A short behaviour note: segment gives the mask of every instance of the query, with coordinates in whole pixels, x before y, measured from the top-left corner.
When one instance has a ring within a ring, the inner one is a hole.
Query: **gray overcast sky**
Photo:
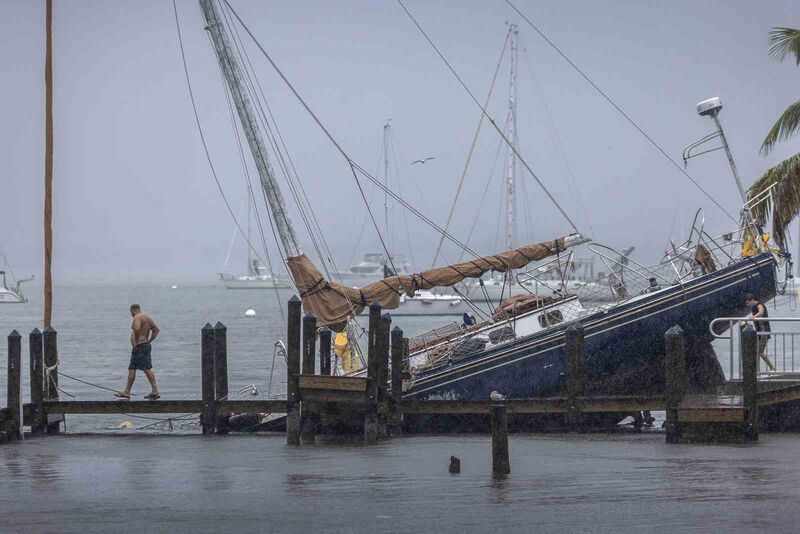
[[[58,281],[138,279],[212,281],[224,262],[234,226],[212,178],[192,116],[170,1],[58,1],[54,8],[55,133],[55,276]],[[696,115],[694,105],[702,99],[719,95],[725,105],[722,119],[746,186],[768,166],[798,151],[798,138],[783,144],[767,159],[757,153],[762,139],[783,108],[797,99],[800,70],[788,61],[780,65],[768,58],[767,33],[771,26],[800,26],[800,5],[795,1],[661,2],[564,0],[557,2],[518,1],[518,6],[677,160],[683,146],[710,131],[713,123]],[[521,41],[518,90],[521,153],[584,231],[613,246],[638,245],[642,260],[656,260],[670,235],[681,238],[695,207],[705,206],[709,227],[722,232],[731,222],[633,130],[501,0],[436,2],[408,0],[408,7],[481,100],[485,96],[506,32],[506,21],[519,22]],[[347,151],[367,168],[375,169],[383,122],[392,117],[402,194],[441,225],[445,219],[478,119],[479,112],[395,1],[265,2],[230,0],[238,12]],[[19,276],[42,271],[44,1],[2,1],[5,26],[0,38],[0,147],[1,175],[0,246]],[[248,50],[297,168],[340,265],[350,262],[365,212],[347,166],[248,41]],[[237,212],[244,205],[245,189],[221,82],[197,1],[178,1],[178,10],[201,119],[223,187]],[[569,227],[528,176],[519,188],[521,221],[520,239],[547,239],[568,233]],[[484,128],[452,231],[464,239],[477,212],[498,143],[498,134]],[[740,203],[722,152],[693,160],[688,170],[733,214]],[[500,191],[499,167],[485,200],[472,244],[482,253],[495,252]],[[427,268],[438,236],[409,216],[416,268]],[[585,216],[554,144],[534,79],[538,80],[586,207]],[[508,90],[508,68],[504,65],[489,110],[503,121]],[[403,212],[393,209],[394,247],[409,254]],[[357,253],[380,249],[373,229],[365,228]],[[246,251],[239,238],[229,271],[242,270]],[[423,166],[407,165],[423,155],[437,158]],[[374,208],[382,211],[382,196],[373,196]],[[450,247],[446,258],[456,260],[459,251]]]

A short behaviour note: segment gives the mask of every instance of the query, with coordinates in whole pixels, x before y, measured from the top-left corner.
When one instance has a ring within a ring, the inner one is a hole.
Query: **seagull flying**
[[[426,157],[426,158],[418,160],[413,161],[411,164],[411,165],[418,164],[425,164],[427,161],[436,159],[434,158],[436,157]]]

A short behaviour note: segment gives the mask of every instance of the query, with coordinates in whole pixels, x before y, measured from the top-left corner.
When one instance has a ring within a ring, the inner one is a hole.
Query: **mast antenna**
[[[267,152],[259,127],[257,117],[253,110],[250,98],[241,80],[241,68],[235,55],[232,50],[227,32],[218,15],[214,0],[200,0],[200,4],[206,23],[206,28],[211,38],[218,61],[229,88],[258,171],[262,187],[266,195],[270,213],[287,257],[297,256],[301,253],[293,226],[286,210],[286,206]]]

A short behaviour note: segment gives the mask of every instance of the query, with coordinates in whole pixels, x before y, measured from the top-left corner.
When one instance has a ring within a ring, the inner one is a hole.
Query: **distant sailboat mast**
[[[516,24],[511,23],[509,27],[510,36],[510,72],[508,114],[508,138],[510,142],[508,149],[508,162],[506,178],[506,224],[505,249],[510,250],[514,248],[515,189],[516,185],[515,175],[516,167],[516,153],[515,149],[517,144],[516,111],[516,71],[518,55],[517,41],[518,37],[518,29]],[[511,284],[513,273],[509,270],[505,275],[507,282]]]
[[[236,57],[231,48],[229,38],[217,12],[214,0],[200,0],[200,5],[206,21],[206,29],[210,35],[219,64],[227,83],[257,168],[263,189],[266,195],[272,217],[286,257],[299,256],[301,251],[278,184],[259,128],[257,117],[253,111],[251,102],[241,80],[241,68]]]

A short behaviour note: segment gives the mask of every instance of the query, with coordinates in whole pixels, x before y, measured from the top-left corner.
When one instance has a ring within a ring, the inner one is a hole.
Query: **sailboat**
[[[645,266],[596,241],[587,248],[609,268],[604,290],[612,294],[612,302],[599,303],[562,283],[548,292],[516,295],[474,325],[453,325],[433,330],[412,340],[409,362],[413,374],[404,386],[405,397],[420,399],[488,399],[493,390],[512,398],[554,395],[565,389],[565,330],[572,325],[585,329],[587,393],[654,392],[663,386],[664,332],[678,324],[686,331],[690,381],[699,387],[717,384],[725,379],[711,348],[710,321],[716,317],[737,315],[743,308],[742,294],[752,293],[765,303],[776,295],[776,267],[783,255],[766,245],[765,235],[747,214],[752,205],[745,205],[740,225],[725,235],[713,237],[694,227],[691,235],[657,265]],[[589,238],[577,232],[552,240],[520,246],[489,256],[477,256],[463,262],[411,274],[395,274],[357,288],[345,286],[322,274],[311,259],[301,251],[267,155],[238,60],[213,0],[200,0],[206,26],[255,159],[286,261],[306,312],[317,316],[317,325],[351,333],[349,325],[371,302],[377,302],[386,310],[397,310],[403,298],[412,298],[420,291],[444,288],[496,272],[508,277],[514,271],[537,283],[543,281],[541,265],[529,268],[529,264],[546,260],[556,266],[574,261],[574,247],[592,242]],[[325,130],[355,172],[355,163]],[[314,114],[292,86],[308,113]],[[222,8],[233,12],[227,1]],[[359,167],[362,176],[370,176]]]
[[[293,287],[291,282],[275,276],[271,269],[259,258],[254,258],[251,246],[251,208],[253,200],[248,195],[247,226],[247,275],[231,275],[224,272],[230,259],[232,249],[238,232],[234,232],[222,272],[218,273],[219,281],[228,289],[289,289]]]
[[[0,304],[15,303],[26,303],[27,300],[23,294],[21,288],[22,284],[33,280],[33,276],[24,279],[16,280],[5,256],[1,254],[3,262],[2,270],[0,268]],[[10,282],[11,287],[8,286]]]

